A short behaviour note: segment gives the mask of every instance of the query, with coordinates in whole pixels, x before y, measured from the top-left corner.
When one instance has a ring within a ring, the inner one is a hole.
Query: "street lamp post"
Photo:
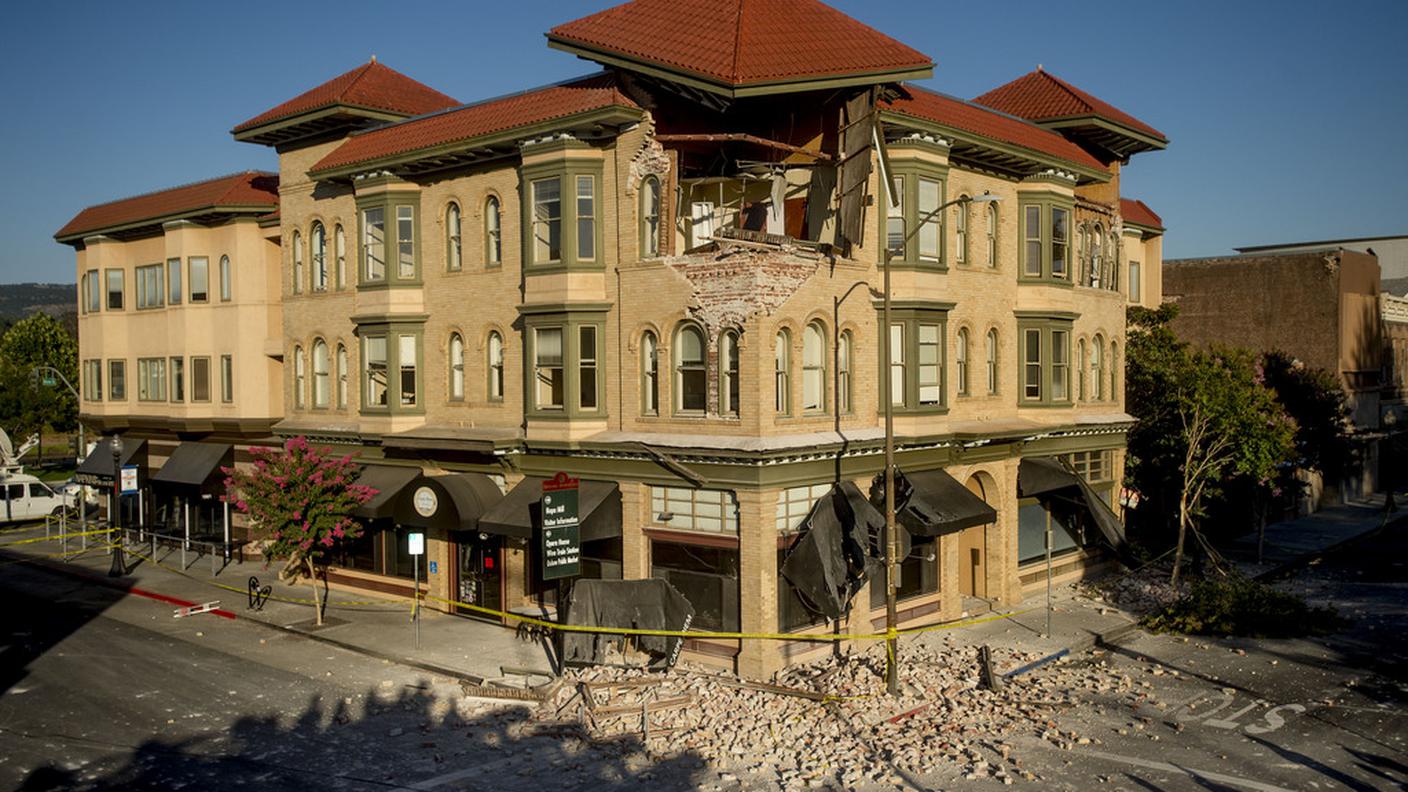
[[[883,255],[883,282],[881,343],[882,357],[882,396],[884,408],[884,465],[886,632],[886,682],[888,695],[899,695],[896,629],[897,622],[896,569],[898,549],[894,491],[894,455],[892,346],[891,325],[891,261],[896,248],[889,246],[888,239]],[[908,230],[897,246],[901,251],[913,236],[928,222],[950,206],[1001,201],[1001,197],[986,193],[978,196],[964,196],[942,204],[918,218],[914,227]]]
[[[110,520],[115,541],[111,567],[108,573],[108,577],[120,577],[126,574],[124,551],[124,538],[121,525],[121,504],[122,488],[121,475],[122,471],[121,464],[123,449],[122,436],[114,434],[111,443],[113,463],[113,481]]]

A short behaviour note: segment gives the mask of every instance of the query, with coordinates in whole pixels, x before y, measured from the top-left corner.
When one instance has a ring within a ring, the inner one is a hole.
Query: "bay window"
[[[363,232],[362,237],[363,274],[364,282],[382,282],[386,279],[385,258],[385,211],[383,207],[373,207],[363,210],[362,215]]]
[[[533,329],[534,406],[540,410],[562,410],[564,406],[564,374],[563,331],[562,327],[543,327]]]
[[[892,181],[896,202],[892,205],[887,197],[886,244],[892,258],[892,265],[902,267],[944,268],[946,264],[943,213],[935,211],[945,202],[946,168],[915,160],[894,162]]]
[[[1044,197],[1025,197],[1021,204],[1021,232],[1023,243],[1021,249],[1021,281],[1044,281],[1069,285],[1072,281],[1070,269],[1071,253],[1071,203],[1069,198],[1054,193]]]
[[[547,419],[570,418],[599,418],[605,415],[603,400],[604,379],[602,375],[605,325],[604,308],[533,313],[525,317],[528,400],[527,408],[530,416]],[[493,343],[497,334],[491,334],[491,388],[502,378],[502,345]]]
[[[167,260],[167,281],[168,303],[173,306],[181,304],[183,298],[182,275],[182,261],[178,257]]]
[[[603,237],[599,200],[602,196],[602,166],[600,160],[586,160],[574,155],[575,149],[569,144],[563,159],[520,167],[521,189],[525,199],[522,209],[522,230],[529,271],[548,269],[596,268],[600,266]]]
[[[1020,399],[1021,406],[1067,406],[1071,404],[1070,370],[1071,318],[1056,316],[1019,315]]]

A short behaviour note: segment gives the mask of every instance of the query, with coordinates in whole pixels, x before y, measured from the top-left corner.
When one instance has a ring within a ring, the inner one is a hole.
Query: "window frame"
[[[126,359],[107,359],[108,388],[108,401],[126,401]]]
[[[212,393],[210,387],[210,368],[211,358],[207,356],[191,356],[189,364],[187,388],[190,402],[204,404],[212,402]],[[203,376],[198,375],[203,369]],[[205,395],[201,397],[202,390]]]
[[[1072,276],[1071,259],[1072,255],[1074,200],[1060,193],[1024,193],[1019,199],[1019,231],[1022,242],[1019,248],[1018,280],[1022,283],[1037,283],[1061,286],[1074,286],[1077,279]],[[1058,237],[1056,231],[1058,217],[1063,217],[1064,237]],[[1056,267],[1054,257],[1060,250],[1060,265]]]
[[[719,334],[718,353],[718,366],[720,375],[719,392],[719,415],[726,418],[736,418],[741,416],[741,357],[740,346],[741,332],[733,328],[727,328]]]
[[[660,399],[659,354],[659,342],[654,330],[645,330],[641,336],[639,363],[640,381],[640,413],[646,416],[658,416]]]
[[[166,387],[167,387],[166,357],[137,358],[138,382],[137,401],[150,403],[167,401]]]
[[[166,265],[159,263],[146,265],[142,265],[134,267],[134,279],[137,293],[136,308],[139,311],[151,310],[165,307],[165,296],[167,288]],[[155,297],[152,293],[152,274],[156,274],[156,281]]]
[[[851,415],[854,410],[853,377],[854,355],[854,344],[852,332],[848,329],[842,331],[839,336],[836,353],[836,364],[837,370],[836,385],[837,391],[836,396],[838,415]]]
[[[802,377],[802,397],[801,410],[803,414],[826,414],[830,405],[827,390],[827,376],[828,368],[826,357],[829,350],[825,325],[820,319],[814,319],[806,324],[803,329]],[[809,390],[815,388],[815,394],[809,394]],[[809,349],[809,344],[816,348]]]
[[[899,414],[943,414],[949,410],[947,333],[948,315],[953,303],[905,302],[897,306],[892,303],[891,326],[882,336],[880,343],[890,343],[890,372],[881,371],[881,376],[889,376],[892,389],[898,376],[903,386],[902,393],[891,393],[893,411]],[[937,401],[921,404],[921,392],[936,393]],[[925,362],[921,352],[930,348],[937,358],[932,362]],[[922,338],[927,327],[934,327],[935,338],[931,342]],[[880,364],[883,368],[884,347],[879,350]],[[935,381],[927,382],[925,372],[931,372]],[[883,319],[883,313],[877,312],[877,318]],[[895,342],[898,330],[898,348]]]
[[[969,211],[972,204],[968,201],[969,197],[966,193],[961,193],[959,197],[963,202],[954,205],[955,213],[954,228],[955,238],[954,259],[957,266],[966,266],[969,262],[968,250],[969,244]]]
[[[183,357],[173,355],[169,360],[169,388],[168,393],[170,403],[184,403],[186,399],[186,384],[185,361]]]
[[[774,342],[774,413],[780,417],[788,417],[792,416],[790,367],[792,354],[791,343],[791,334],[788,328],[778,328]]]
[[[656,175],[652,174],[647,176],[641,181],[640,188],[639,214],[640,222],[639,257],[643,259],[661,257],[661,208],[662,204],[661,181]]]
[[[564,156],[560,159],[521,166],[519,170],[521,190],[526,199],[522,202],[521,239],[525,272],[530,274],[556,272],[574,269],[600,270],[605,268],[604,212],[607,206],[606,185],[601,160],[574,156],[581,144],[569,144],[563,150]],[[559,246],[557,258],[539,256],[537,246],[539,226],[551,220],[539,220],[536,213],[538,185],[555,179],[559,182],[558,202]],[[580,187],[585,178],[590,185],[590,216],[583,213],[585,199]],[[590,233],[590,242],[583,246],[581,237],[586,233]]]
[[[104,270],[104,311],[125,311],[125,268],[109,268]],[[114,290],[114,275],[116,279],[116,290]]]
[[[465,361],[465,346],[462,333],[455,331],[450,334],[448,345],[447,388],[448,400],[452,402],[465,402],[465,386],[466,382]]]
[[[350,370],[349,359],[346,345],[339,340],[336,349],[335,365],[336,377],[336,409],[345,410],[349,405],[349,382]]]
[[[682,322],[677,326],[671,347],[672,373],[672,391],[673,413],[678,416],[695,417],[708,414],[708,377],[709,343],[708,335],[702,326],[692,322]],[[686,378],[697,379],[699,406],[695,408],[686,406]],[[686,335],[698,338],[699,355],[697,361],[684,359]]]
[[[503,261],[502,232],[502,204],[500,199],[496,194],[491,194],[484,200],[484,260],[486,268],[495,268],[501,266]]]
[[[291,294],[299,294],[303,293],[304,264],[302,240],[302,235],[300,229],[294,229],[291,236]]]
[[[166,262],[166,281],[167,303],[173,307],[182,304],[184,300],[184,286],[183,263],[181,258],[168,258]]]
[[[329,283],[327,264],[327,234],[325,226],[321,221],[315,220],[311,225],[309,235],[311,292],[327,292]]]
[[[999,260],[999,245],[1000,217],[997,202],[989,202],[986,207],[988,267],[992,269],[997,269]]]
[[[223,254],[219,260],[220,298],[220,302],[230,302],[233,298],[233,274],[230,256]]]
[[[960,397],[970,396],[969,357],[969,332],[967,327],[960,327],[955,336],[955,379],[956,395]]]
[[[295,409],[306,409],[307,405],[306,387],[307,383],[307,360],[303,345],[295,345],[293,349],[294,364],[293,369],[293,392]]]
[[[444,213],[446,272],[458,272],[463,270],[463,216],[458,202],[452,200],[447,203]]]
[[[985,335],[985,358],[987,389],[987,395],[992,396],[997,395],[1000,390],[1000,341],[997,328],[990,328]]]
[[[505,377],[504,355],[505,355],[504,339],[498,330],[491,330],[487,336],[486,345],[486,401],[500,403],[504,401]]]
[[[568,311],[553,310],[539,313],[526,313],[524,324],[524,364],[523,368],[526,410],[529,417],[548,420],[601,419],[607,416],[604,368],[610,361],[604,356],[609,347],[606,329],[606,313],[609,308],[606,304],[595,304]],[[537,376],[538,365],[537,344],[537,331],[552,328],[560,329],[562,335],[563,405],[543,408],[538,405]],[[595,386],[595,408],[583,408],[581,396],[582,373],[580,369],[582,325],[593,325],[597,347]]]
[[[897,269],[922,269],[932,271],[947,271],[949,257],[945,211],[936,212],[924,226],[929,232],[918,228],[921,217],[946,202],[949,171],[947,167],[921,159],[899,158],[892,151],[890,174],[900,196],[900,207],[890,206],[887,196],[882,198],[886,207],[883,239],[886,246],[886,251],[890,251],[890,239],[897,234],[895,223],[902,221],[899,236],[909,236],[902,248],[891,254],[890,267]],[[936,195],[931,208],[924,199],[926,183],[935,185]],[[931,238],[935,247],[932,251],[925,249],[926,240]]]
[[[317,336],[311,346],[312,395],[311,402],[313,409],[325,410],[329,408],[331,403],[331,392],[330,381],[331,363],[329,349],[325,339]]]
[[[220,355],[221,375],[221,402],[225,404],[233,403],[234,399],[234,381],[233,360],[232,355],[226,354]]]
[[[1023,408],[1032,407],[1050,407],[1061,408],[1074,406],[1071,378],[1073,326],[1074,315],[1018,314],[1018,406]],[[1035,397],[1030,395],[1032,365],[1036,367],[1038,393]],[[1035,350],[1031,342],[1032,334],[1036,335]],[[1035,362],[1029,358],[1034,351],[1037,356]],[[1055,351],[1059,343],[1060,355]]]
[[[356,331],[360,339],[359,368],[359,415],[421,415],[425,413],[426,381],[424,323],[416,321],[402,321],[359,325]],[[384,345],[385,404],[372,404],[372,375],[370,351],[372,340]],[[405,361],[402,339],[409,336],[414,340],[414,360]],[[408,372],[415,378],[410,402],[405,401],[403,383]]]

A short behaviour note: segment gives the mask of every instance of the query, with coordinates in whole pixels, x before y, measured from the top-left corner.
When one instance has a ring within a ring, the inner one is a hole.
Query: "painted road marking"
[[[1201,722],[1203,726],[1227,730],[1244,729],[1247,734],[1261,735],[1273,732],[1283,727],[1287,721],[1283,715],[1305,713],[1307,706],[1297,703],[1276,705],[1261,699],[1254,699],[1228,715],[1221,717],[1212,717],[1228,709],[1236,700],[1236,692],[1219,691],[1199,694],[1172,709],[1171,714],[1177,722]],[[1267,711],[1259,715],[1265,722],[1238,723],[1240,719],[1249,712],[1260,707],[1267,707]],[[1196,712],[1197,707],[1211,697],[1222,697],[1210,710]]]
[[[1091,750],[1082,752],[1087,755],[1113,762],[1121,763],[1143,768],[1183,774],[1198,780],[1212,781],[1262,792],[1295,792],[1283,787],[1215,772],[1154,761]]]

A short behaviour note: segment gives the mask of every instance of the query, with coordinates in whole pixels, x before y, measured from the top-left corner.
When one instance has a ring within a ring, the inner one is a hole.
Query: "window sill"
[[[739,537],[735,535],[680,530],[655,527],[644,527],[642,530],[649,539],[678,544],[687,544],[727,549],[737,549],[740,545]]]

